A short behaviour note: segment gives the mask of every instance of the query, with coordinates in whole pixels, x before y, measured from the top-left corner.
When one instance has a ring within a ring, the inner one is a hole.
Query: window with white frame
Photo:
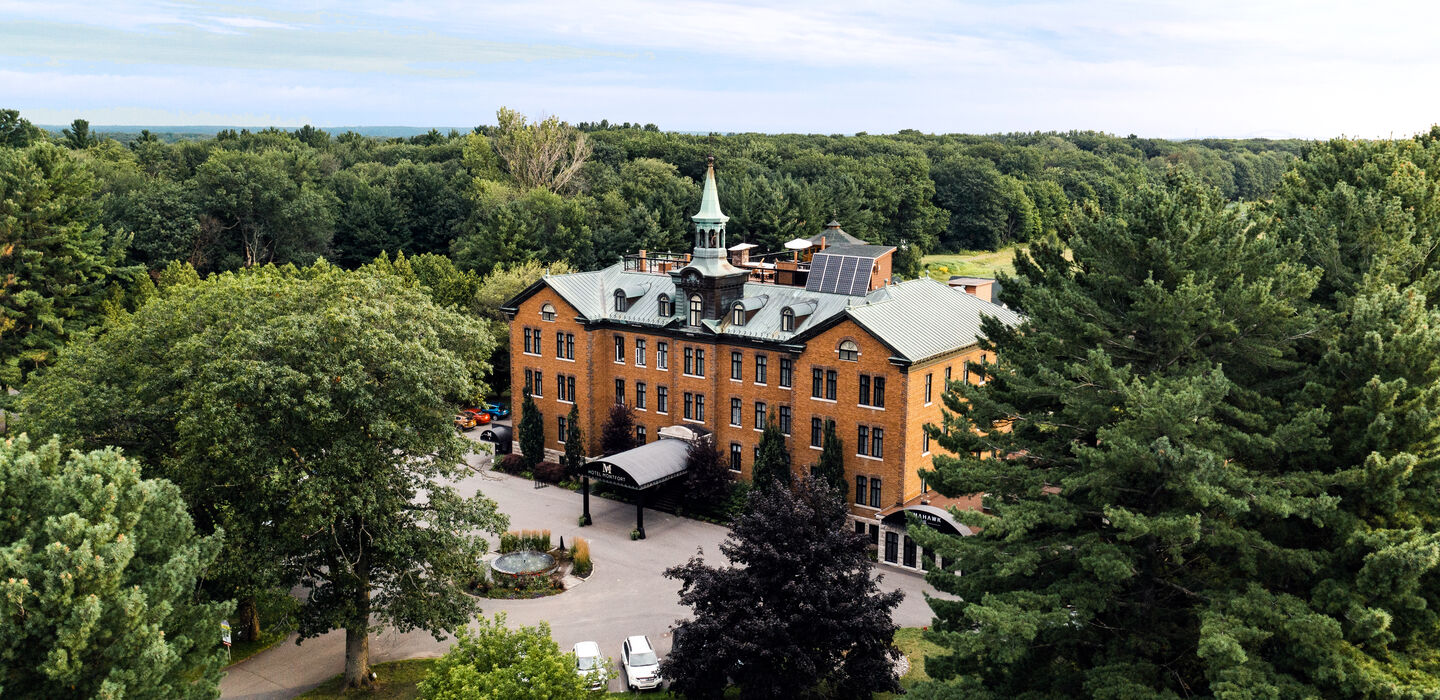
[[[545,303],[541,308],[540,313],[543,321],[547,321],[551,322],[555,321],[556,311],[554,306],[549,303]]]
[[[837,350],[838,355],[840,360],[845,361],[858,361],[859,349],[858,345],[854,341],[846,340],[840,343]]]

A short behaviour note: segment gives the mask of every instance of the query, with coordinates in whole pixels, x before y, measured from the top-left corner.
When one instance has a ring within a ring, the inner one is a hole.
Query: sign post
[[[226,646],[228,652],[232,644],[231,626],[228,620],[222,620],[220,624],[221,628],[221,633],[222,643]]]

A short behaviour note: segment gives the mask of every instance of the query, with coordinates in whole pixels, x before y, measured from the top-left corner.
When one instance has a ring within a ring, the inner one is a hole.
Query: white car
[[[659,659],[646,636],[629,636],[624,642],[622,648],[622,663],[628,686],[631,690],[658,688],[661,682],[659,675]]]
[[[576,658],[576,672],[579,676],[590,680],[589,688],[596,690],[605,688],[605,670],[608,665],[608,660],[602,656],[598,643],[591,641],[583,641],[574,645],[572,650]]]

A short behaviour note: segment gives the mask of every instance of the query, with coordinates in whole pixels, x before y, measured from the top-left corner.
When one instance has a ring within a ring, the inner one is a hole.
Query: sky
[[[771,3],[681,0],[542,1],[312,0],[249,3],[43,0],[0,0],[0,108],[15,108],[36,124],[64,124],[79,116],[97,125],[368,126],[466,127],[494,123],[497,107],[566,120],[654,123],[667,131],[889,133],[908,128],[935,134],[1085,129],[1154,137],[1404,137],[1440,121],[1440,51],[1435,51],[1440,2],[1170,0],[1075,2],[788,1]]]

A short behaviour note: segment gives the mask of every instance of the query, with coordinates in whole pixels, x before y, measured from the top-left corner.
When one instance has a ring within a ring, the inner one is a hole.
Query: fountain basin
[[[512,587],[522,587],[530,581],[548,577],[557,567],[556,559],[548,553],[525,550],[501,555],[491,562],[492,578],[497,584]]]

